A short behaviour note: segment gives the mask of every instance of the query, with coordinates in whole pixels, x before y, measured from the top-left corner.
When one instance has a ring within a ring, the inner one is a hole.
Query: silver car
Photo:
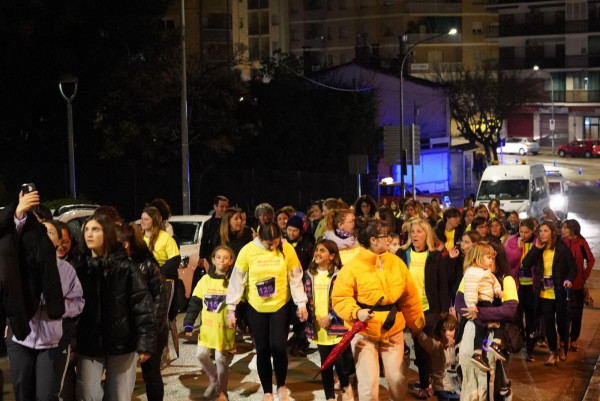
[[[505,146],[497,148],[497,153],[503,152],[504,153],[513,153],[523,155],[530,153],[536,155],[538,154],[540,148],[538,143],[534,140],[530,138],[524,137],[511,137],[505,139]]]

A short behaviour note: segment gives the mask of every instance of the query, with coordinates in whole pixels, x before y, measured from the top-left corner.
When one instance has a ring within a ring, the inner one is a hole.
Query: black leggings
[[[533,334],[537,328],[537,324],[535,316],[535,295],[533,285],[520,285],[518,292],[519,302],[517,308],[517,323],[524,328],[526,336],[526,345],[528,354],[532,354],[534,349],[536,339]],[[525,318],[525,323],[523,327],[523,314]]]
[[[562,342],[568,342],[569,328],[569,322],[565,307],[564,302],[559,302],[551,299],[539,298],[540,306],[545,326],[548,345],[551,351],[556,351],[558,347],[557,330],[558,325],[558,334]],[[565,346],[565,354],[568,352]]]
[[[418,341],[414,341],[415,359],[415,364],[418,368],[419,380],[421,389],[428,389],[432,366],[431,358],[428,352],[420,345]],[[424,311],[426,325],[423,328],[423,332],[429,336],[432,335],[433,328],[437,322],[438,314],[434,315],[428,311]]]
[[[289,306],[285,305],[275,312],[271,313],[264,313],[258,312],[248,303],[246,314],[249,323],[253,334],[256,347],[257,359],[257,368],[262,387],[265,394],[273,392],[272,385],[272,376],[274,367],[277,387],[284,386],[286,381],[288,362],[286,350],[287,337],[289,329]],[[271,365],[271,355],[273,358],[273,368]]]
[[[577,290],[572,290],[573,294],[572,296],[575,302],[572,302],[571,320],[571,324],[570,337],[571,341],[577,341],[579,337],[581,329],[582,317],[584,307],[585,291],[584,289],[579,289]]]
[[[344,351],[333,364],[322,372],[322,382],[325,393],[326,399],[335,399],[333,368],[335,365],[335,370],[340,382],[341,389],[346,388],[349,384],[349,377],[348,372],[352,367],[347,365],[354,363],[351,348],[347,347]],[[335,346],[336,345],[317,345],[321,360],[321,365],[325,361]]]

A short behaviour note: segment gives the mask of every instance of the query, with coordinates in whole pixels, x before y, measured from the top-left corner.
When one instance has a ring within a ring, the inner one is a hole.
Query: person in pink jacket
[[[595,259],[586,240],[580,235],[581,227],[577,220],[571,219],[563,221],[561,227],[562,241],[568,246],[572,253],[577,266],[577,274],[573,284],[573,292],[575,304],[571,314],[570,345],[568,350],[578,352],[579,349],[577,341],[580,334],[585,294],[584,285],[590,274],[595,263]]]
[[[533,245],[535,240],[534,234],[535,230],[535,222],[533,218],[527,218],[520,221],[519,226],[519,233],[508,240],[505,247],[508,260],[511,267],[511,274],[514,279],[517,286],[519,301],[516,319],[519,325],[523,325],[523,316],[525,320],[524,328],[526,335],[527,361],[532,362],[535,360],[533,352],[535,344],[535,339],[531,334],[535,331],[536,327],[535,311],[534,272],[533,268],[526,269],[522,268],[522,261]]]

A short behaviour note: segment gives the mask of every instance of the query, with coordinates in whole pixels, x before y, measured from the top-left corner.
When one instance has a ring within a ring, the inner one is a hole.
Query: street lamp
[[[549,77],[551,82],[551,122],[549,126],[551,133],[552,150],[552,154],[554,154],[555,145],[554,144],[555,121],[554,116],[554,87],[552,74],[546,71],[546,73]],[[540,71],[540,70],[539,66],[535,65],[533,68],[534,71]]]
[[[71,74],[64,74],[59,77],[58,87],[61,95],[65,100],[67,104],[68,139],[69,167],[69,174],[70,194],[73,199],[77,199],[76,186],[75,170],[74,149],[73,120],[72,109],[72,102],[77,93],[78,85],[78,78]],[[70,94],[69,96],[65,94],[65,88]]]
[[[420,44],[448,35],[454,35],[458,32],[453,27],[450,31],[432,36],[428,38],[418,41],[408,48],[402,60],[400,70],[400,147],[402,152],[403,146],[404,118],[404,112],[403,114],[404,106],[403,79],[404,64],[408,56],[414,48]],[[411,132],[411,159],[412,187],[413,199],[416,199],[415,170],[414,132],[414,128]],[[401,173],[402,189],[404,196],[404,178]]]

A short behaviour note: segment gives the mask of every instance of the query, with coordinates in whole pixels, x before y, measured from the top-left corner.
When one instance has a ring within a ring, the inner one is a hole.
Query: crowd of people
[[[469,197],[462,206],[443,209],[436,198],[426,205],[414,199],[385,201],[381,206],[366,194],[350,205],[335,197],[311,203],[306,214],[289,205],[276,209],[268,203],[259,204],[251,215],[232,205],[227,197],[216,196],[211,218],[204,224],[192,291],[183,324],[185,335],[192,338],[200,320],[196,356],[208,379],[204,397],[221,401],[228,400],[229,361],[236,346],[236,330],[250,333],[256,352],[257,370],[265,400],[288,400],[290,392],[286,385],[289,355],[305,358],[313,342],[323,362],[322,385],[326,400],[334,400],[337,387],[343,400],[379,400],[379,377],[385,377],[390,400],[403,400],[408,390],[407,375],[411,341],[420,380],[410,386],[416,398],[476,400],[503,399],[512,393],[504,361],[513,356],[533,363],[545,344],[550,350],[544,365],[554,366],[567,359],[568,352],[578,352],[586,282],[595,260],[576,220],[559,221],[549,208],[539,221],[502,208],[498,201],[475,205]],[[167,345],[169,325],[181,307],[173,302],[181,258],[176,237],[168,221],[170,210],[161,198],[146,204],[138,224],[125,222],[114,207],[102,206],[82,225],[83,243],[76,244],[68,226],[38,212],[39,193],[21,193],[15,202],[0,210],[0,261],[3,271],[2,309],[7,328],[5,339],[16,400],[130,400],[134,389],[137,363],[141,364],[148,401],[164,399],[160,360]]]

